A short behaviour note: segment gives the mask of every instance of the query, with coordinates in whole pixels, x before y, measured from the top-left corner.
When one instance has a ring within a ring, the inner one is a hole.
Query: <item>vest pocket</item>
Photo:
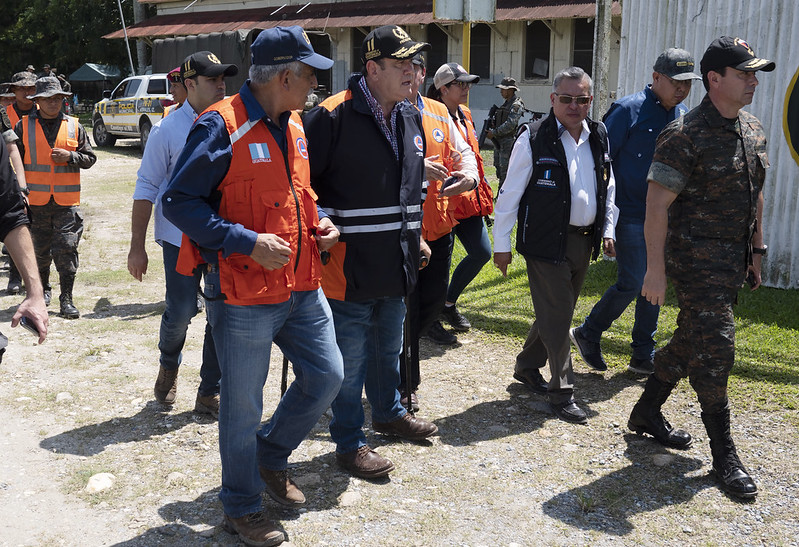
[[[240,300],[254,299],[270,295],[279,291],[285,291],[289,283],[287,272],[289,268],[285,267],[275,270],[267,270],[248,256],[240,254],[233,254],[219,262],[221,291],[230,297]]]

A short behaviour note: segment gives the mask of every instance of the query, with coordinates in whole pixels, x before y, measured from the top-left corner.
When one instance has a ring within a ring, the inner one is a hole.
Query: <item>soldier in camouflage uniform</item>
[[[496,111],[493,128],[485,135],[495,143],[494,163],[499,181],[498,190],[504,182],[508,167],[509,160],[519,122],[524,112],[524,104],[520,98],[515,95],[518,89],[514,78],[507,77],[503,79],[499,85],[497,85],[505,102]]]
[[[710,441],[714,471],[723,489],[734,496],[751,499],[757,495],[757,486],[739,460],[730,432],[730,414],[727,395],[727,381],[734,362],[734,320],[732,308],[745,277],[754,290],[761,284],[761,261],[765,251],[762,229],[763,184],[768,163],[765,134],[759,120],[740,108],[751,103],[757,83],[756,70],[773,71],[775,63],[756,58],[750,47],[739,38],[721,37],[710,44],[701,62],[702,80],[708,92],[699,106],[668,125],[660,135],[648,177],[649,182],[645,227],[648,262],[641,295],[654,305],[664,304],[667,275],[674,287],[680,309],[676,329],[670,342],[655,354],[654,370],[627,424],[632,431],[651,434],[659,443],[676,448],[688,448],[692,437],[685,431],[672,429],[660,409],[679,380],[687,375],[702,407],[702,417]]]

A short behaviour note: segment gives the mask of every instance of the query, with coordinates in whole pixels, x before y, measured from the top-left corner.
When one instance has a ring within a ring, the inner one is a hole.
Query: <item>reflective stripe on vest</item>
[[[385,207],[350,209],[325,209],[325,211],[342,234],[399,231],[403,226],[402,220],[394,220],[387,222],[376,222],[381,217],[396,217],[404,212],[411,214],[419,213],[422,205],[413,205],[405,207],[397,205]],[[421,221],[406,221],[407,229],[418,229],[421,225]],[[357,219],[368,219],[372,222],[357,223]],[[356,218],[356,224],[351,220]],[[343,222],[345,218],[348,222]]]
[[[63,206],[72,206],[79,205],[80,195],[80,170],[77,165],[54,163],[51,157],[52,148],[59,148],[71,151],[77,150],[78,143],[77,138],[78,131],[76,118],[64,117],[52,147],[51,148],[36,117],[24,116],[22,120],[24,137],[26,141],[23,163],[30,192],[29,201],[30,205],[46,205],[52,196],[56,203]]]

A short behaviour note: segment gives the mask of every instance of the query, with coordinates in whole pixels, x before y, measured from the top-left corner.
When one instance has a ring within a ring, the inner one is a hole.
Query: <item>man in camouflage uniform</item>
[[[692,437],[685,431],[672,429],[660,410],[678,381],[687,375],[697,394],[713,457],[713,469],[723,489],[736,497],[754,498],[758,489],[739,459],[730,432],[730,414],[727,395],[727,381],[734,362],[734,320],[732,308],[745,277],[753,290],[761,283],[761,262],[765,251],[762,228],[762,188],[768,163],[765,134],[759,120],[740,108],[751,103],[757,83],[756,70],[774,71],[775,63],[758,57],[742,39],[723,36],[710,44],[700,63],[704,86],[709,91],[698,107],[666,126],[659,137],[649,176],[645,230],[647,249],[647,270],[641,294],[656,306],[664,303],[667,274],[675,289],[680,310],[675,331],[669,343],[655,354],[654,370],[630,416],[628,427],[635,432],[651,434],[662,445],[687,449]]]
[[[505,101],[496,111],[493,129],[488,131],[486,135],[495,144],[494,157],[494,163],[499,181],[498,189],[502,187],[507,173],[509,160],[519,122],[524,112],[524,105],[521,99],[515,95],[518,89],[514,78],[506,77],[496,87],[500,89],[500,93]]]

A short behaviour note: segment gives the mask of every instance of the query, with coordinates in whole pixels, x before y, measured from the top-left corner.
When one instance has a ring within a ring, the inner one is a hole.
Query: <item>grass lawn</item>
[[[741,289],[735,309],[736,325],[736,362],[730,378],[730,395],[740,404],[771,411],[799,408],[799,352],[796,341],[799,336],[799,291],[762,287],[753,293],[747,288]],[[476,328],[496,335],[498,342],[509,341],[521,346],[534,316],[528,287],[524,261],[516,252],[505,279],[490,261],[461,296],[458,303],[460,309],[465,310]],[[600,260],[591,264],[574,316],[573,326],[579,325],[607,288],[615,282],[616,267],[613,261]],[[629,344],[634,318],[634,307],[632,304],[603,336],[602,347],[610,368],[625,369],[631,354]],[[659,348],[666,343],[675,329],[678,310],[675,296],[671,288],[661,312],[656,341]],[[493,164],[493,151],[487,150],[482,153],[488,178],[495,190],[497,181]],[[456,242],[453,254],[453,268],[465,255],[462,245]]]

